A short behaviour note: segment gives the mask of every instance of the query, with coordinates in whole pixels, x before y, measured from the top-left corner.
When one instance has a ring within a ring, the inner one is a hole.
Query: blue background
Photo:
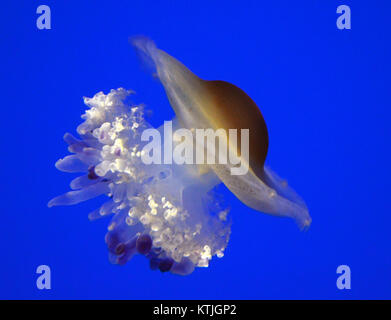
[[[391,279],[390,236],[391,208],[389,197],[391,176],[390,171],[390,5],[390,1],[313,1],[129,1],[8,1],[2,3],[0,17],[1,108],[0,161],[1,198],[0,269],[0,298],[54,299],[58,298],[183,299],[308,299],[391,298]],[[300,232],[292,220],[276,218],[249,209],[226,190],[226,197],[232,208],[233,223],[231,239],[223,259],[213,259],[210,268],[198,268],[191,276],[183,277],[150,271],[146,259],[138,255],[124,267],[109,264],[104,238],[108,219],[90,223],[86,215],[100,203],[99,199],[71,207],[47,208],[47,200],[68,190],[71,176],[57,171],[54,162],[68,153],[61,136],[67,131],[74,133],[84,109],[82,97],[120,87],[137,90],[136,102],[145,102],[154,112],[153,121],[157,124],[174,116],[161,85],[140,67],[140,62],[128,42],[128,37],[138,34],[148,35],[162,48],[180,60],[202,78],[227,80],[244,89],[260,106],[269,128],[270,140],[268,163],[295,188],[307,202],[314,222],[308,232]],[[36,267],[42,264],[50,265],[52,272],[52,290],[36,289]],[[338,30],[336,9],[339,4],[349,4],[352,10],[352,30]],[[337,266],[348,264],[352,272],[352,289],[340,291],[336,288]],[[38,30],[36,8],[41,4],[49,5],[52,12],[52,30]]]

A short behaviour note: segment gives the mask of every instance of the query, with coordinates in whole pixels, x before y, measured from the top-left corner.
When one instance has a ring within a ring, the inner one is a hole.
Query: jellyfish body
[[[123,265],[137,253],[149,259],[151,269],[183,275],[193,272],[195,267],[207,267],[213,256],[222,257],[229,240],[231,225],[229,209],[218,190],[221,181],[245,204],[256,210],[276,215],[293,217],[301,227],[309,226],[311,220],[304,202],[287,184],[268,168],[264,166],[268,147],[268,137],[266,125],[262,115],[255,103],[242,90],[227,82],[201,80],[177,60],[157,48],[153,42],[145,38],[134,38],[133,43],[140,53],[145,56],[154,68],[165,89],[177,117],[173,120],[173,129],[182,128],[194,129],[201,128],[247,129],[249,133],[250,152],[247,156],[241,153],[242,140],[235,144],[231,138],[226,141],[227,149],[234,153],[248,169],[245,174],[232,174],[236,166],[231,163],[201,165],[197,164],[179,164],[172,162],[165,164],[144,163],[143,158],[144,147],[147,143],[143,137],[143,132],[152,127],[144,117],[144,106],[128,102],[131,91],[120,88],[107,94],[98,93],[92,98],[83,98],[89,108],[82,117],[85,121],[76,128],[80,139],[67,133],[64,137],[71,155],[57,161],[56,166],[59,170],[72,173],[83,172],[81,176],[74,179],[70,185],[72,191],[51,200],[48,206],[71,205],[103,195],[108,196],[108,200],[88,216],[92,220],[113,214],[105,240],[108,246],[110,262]],[[172,145],[179,143],[170,137]],[[206,153],[211,152],[207,147]]]

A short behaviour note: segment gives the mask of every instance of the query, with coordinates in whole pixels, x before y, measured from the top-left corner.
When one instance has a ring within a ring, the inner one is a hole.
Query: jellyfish
[[[154,129],[146,117],[148,110],[144,104],[134,104],[130,99],[134,92],[123,88],[113,89],[107,94],[100,92],[89,98],[85,97],[84,102],[88,108],[82,116],[83,121],[77,128],[78,138],[66,132],[64,139],[71,154],[56,162],[56,168],[65,172],[82,174],[71,181],[70,186],[72,190],[51,200],[47,206],[73,205],[103,195],[106,200],[101,206],[88,215],[90,220],[111,216],[105,239],[109,253],[109,259],[112,263],[124,265],[136,254],[144,255],[149,261],[150,269],[182,275],[189,275],[198,267],[208,267],[213,256],[223,257],[230,237],[232,220],[229,206],[224,199],[220,188],[223,184],[243,203],[254,210],[278,216],[293,218],[301,229],[309,228],[311,220],[305,203],[290,186],[265,164],[268,148],[268,134],[266,124],[261,112],[255,103],[243,90],[228,82],[203,80],[194,74],[180,62],[165,52],[157,48],[153,41],[144,37],[134,37],[131,41],[136,50],[157,76],[162,84],[175,115],[171,123],[173,131],[183,128],[192,131],[200,129],[246,130],[249,139],[237,139],[230,135],[219,141],[219,147],[225,148],[235,161],[196,163],[178,163],[171,161],[162,163],[146,162],[146,146],[151,142],[145,138],[144,133],[151,129],[165,137],[157,150],[162,153],[167,144],[177,147],[181,140],[166,134],[166,124]],[[214,155],[216,146],[212,147],[194,141],[195,149]],[[238,173],[238,163],[247,170]],[[243,152],[243,147],[247,144],[249,152]]]

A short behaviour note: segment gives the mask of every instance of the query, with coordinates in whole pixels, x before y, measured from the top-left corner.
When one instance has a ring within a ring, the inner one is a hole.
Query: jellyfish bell
[[[171,105],[181,125],[190,129],[197,128],[228,129],[248,129],[249,135],[249,155],[241,154],[241,145],[242,139],[237,143],[231,139],[227,140],[229,150],[233,149],[240,160],[249,169],[243,174],[232,174],[234,167],[232,163],[222,164],[208,164],[202,166],[202,173],[207,174],[208,168],[213,171],[218,177],[236,197],[248,206],[256,210],[278,216],[291,217],[296,221],[300,228],[307,228],[311,223],[311,218],[304,202],[286,182],[265,165],[268,148],[268,133],[266,124],[261,112],[254,101],[242,90],[233,84],[223,81],[210,81],[201,79],[193,73],[180,62],[165,52],[157,48],[154,42],[144,37],[135,37],[130,40],[137,50],[155,70],[159,79],[163,85]]]

